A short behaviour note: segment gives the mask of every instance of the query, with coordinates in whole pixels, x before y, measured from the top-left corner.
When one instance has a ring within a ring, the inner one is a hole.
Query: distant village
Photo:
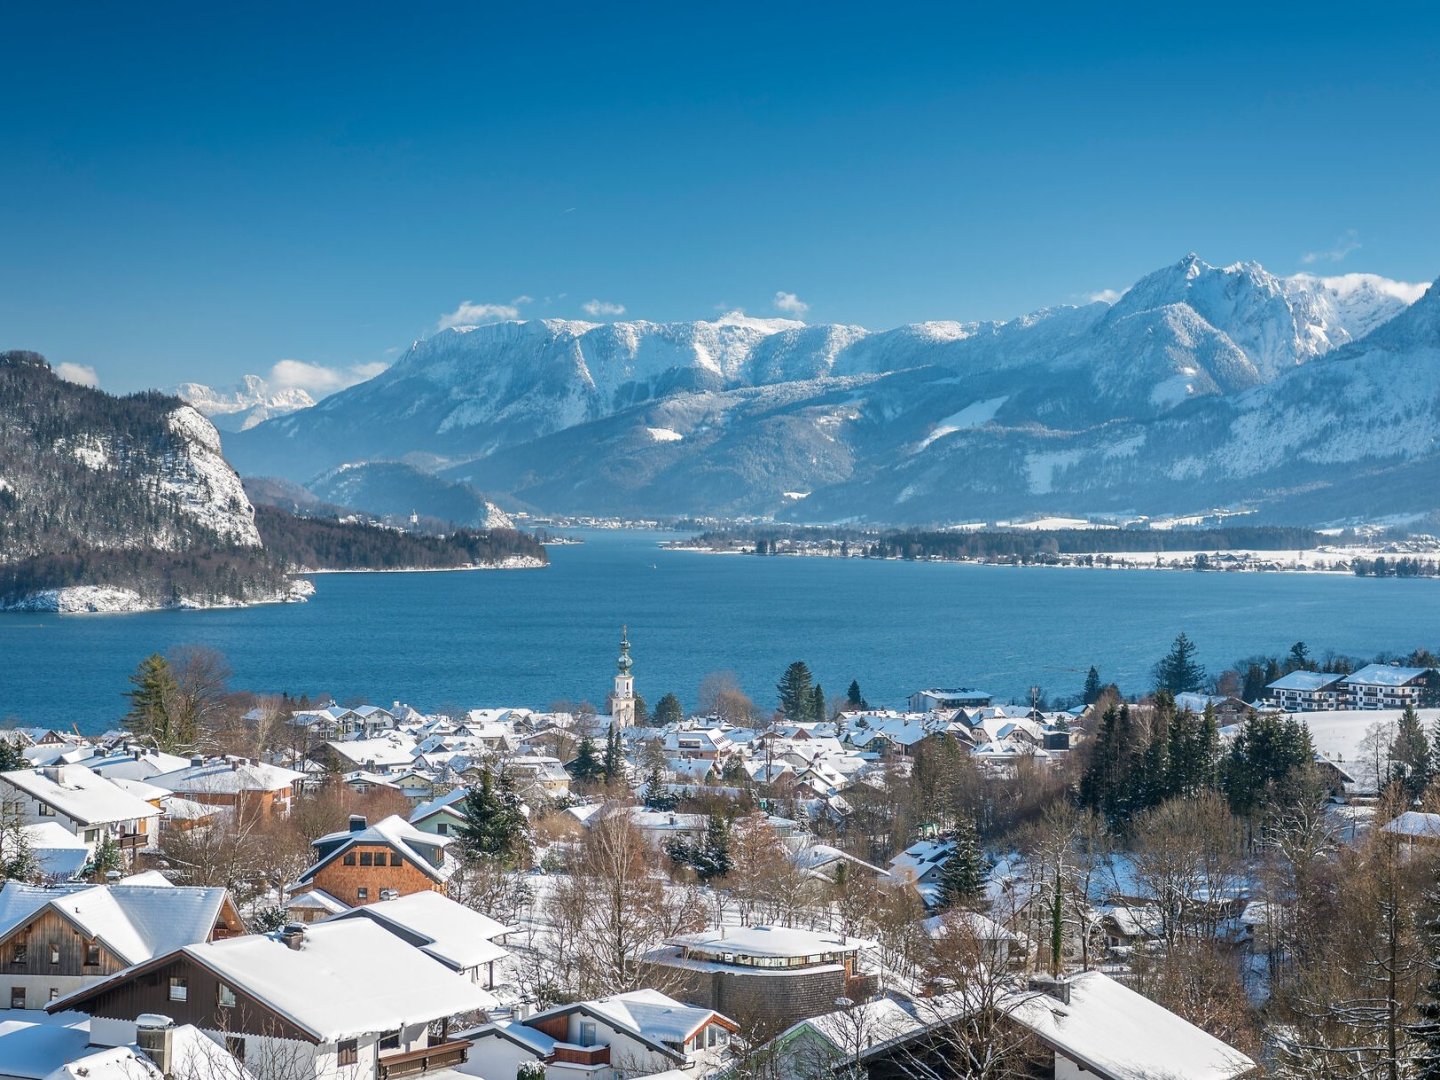
[[[981,688],[918,688],[901,709],[871,708],[858,684],[828,706],[800,661],[783,672],[775,711],[762,719],[714,693],[714,712],[687,716],[672,695],[647,705],[625,633],[602,711],[487,707],[445,716],[408,707],[265,699],[228,713],[215,668],[152,657],[136,674],[126,726],[97,737],[35,727],[0,731],[0,997],[0,1080],[397,1080],[412,1076],[506,1080],[885,1077],[1230,1078],[1257,1076],[1377,1076],[1426,1044],[1415,1013],[1440,962],[1440,898],[1433,886],[1440,863],[1440,672],[1382,662],[1335,674],[1300,666],[1268,680],[1257,698],[1163,687],[1131,701],[1093,679],[1074,708],[998,704]],[[1156,672],[1188,670],[1183,636]],[[1321,978],[1334,1005],[1314,1006]]]

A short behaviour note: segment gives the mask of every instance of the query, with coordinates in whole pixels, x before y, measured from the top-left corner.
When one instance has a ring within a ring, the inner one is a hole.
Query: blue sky
[[[205,5],[8,5],[0,16],[7,80],[0,110],[0,347],[34,347],[58,362],[94,366],[105,388],[124,390],[191,379],[221,383],[292,360],[289,379],[323,385],[360,366],[383,364],[465,302],[537,316],[585,317],[586,302],[624,307],[624,318],[693,319],[731,308],[774,315],[779,293],[808,306],[807,319],[883,327],[928,318],[997,318],[1119,287],[1193,249],[1213,263],[1255,258],[1276,272],[1368,270],[1412,281],[1440,276],[1440,14],[1420,5],[1004,5],[709,5],[614,5],[243,5],[219,14]]]

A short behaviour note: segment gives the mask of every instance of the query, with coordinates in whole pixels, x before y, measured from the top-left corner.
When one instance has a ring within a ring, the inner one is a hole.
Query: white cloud
[[[1309,265],[1319,262],[1338,263],[1362,246],[1358,239],[1357,230],[1349,229],[1337,239],[1330,249],[1322,251],[1313,251],[1303,254],[1300,259],[1302,264]]]
[[[441,316],[437,323],[437,330],[443,330],[459,326],[469,326],[492,322],[516,319],[520,316],[519,305],[532,301],[530,297],[522,295],[509,303],[478,303],[468,300],[462,301],[453,312]]]
[[[99,383],[97,372],[93,366],[67,362],[62,362],[55,366],[55,374],[63,380],[89,387],[98,387]]]
[[[267,386],[276,390],[297,388],[304,390],[317,399],[374,377],[384,371],[389,366],[381,362],[357,364],[346,367],[332,367],[291,359],[284,359],[273,365],[266,379]]]
[[[1087,294],[1086,300],[1091,303],[1098,302],[1102,302],[1114,305],[1123,295],[1123,291],[1110,288],[1106,288]]]
[[[592,317],[611,316],[623,315],[627,308],[622,304],[592,298],[581,305],[584,312]]]
[[[776,291],[773,300],[773,305],[776,310],[798,317],[804,316],[809,311],[809,305],[803,301],[794,292]]]

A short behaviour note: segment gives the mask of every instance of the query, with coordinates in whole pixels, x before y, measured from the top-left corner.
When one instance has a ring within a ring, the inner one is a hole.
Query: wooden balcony
[[[610,1061],[610,1045],[599,1045],[581,1046],[562,1042],[555,1045],[551,1061],[558,1063],[574,1064],[591,1066],[596,1065],[608,1065]]]
[[[145,847],[149,839],[148,833],[123,833],[116,836],[115,841],[121,850],[135,850]]]
[[[406,1052],[398,1051],[380,1054],[378,1061],[378,1080],[397,1080],[402,1077],[417,1076],[436,1070],[455,1067],[466,1062],[471,1044],[470,1040],[453,1040]]]

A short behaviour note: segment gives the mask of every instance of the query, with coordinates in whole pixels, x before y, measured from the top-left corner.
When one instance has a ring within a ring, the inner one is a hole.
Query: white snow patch
[[[1058,474],[1078,463],[1082,455],[1080,450],[1045,453],[1031,453],[1026,455],[1025,464],[1029,478],[1029,488],[1032,494],[1047,494],[1053,491],[1056,478]]]
[[[669,428],[659,427],[647,427],[647,431],[651,438],[655,442],[677,442],[683,440],[684,437],[681,433]]]
[[[958,431],[979,427],[991,421],[1010,396],[1008,395],[971,403],[959,411],[939,421],[917,448],[923,450],[937,440]]]
[[[786,491],[782,493],[783,497],[790,500],[798,501],[809,497],[811,492]]]
[[[90,445],[79,445],[72,447],[70,452],[72,457],[81,464],[90,469],[97,471],[108,470],[114,467],[105,448],[96,440]]]

